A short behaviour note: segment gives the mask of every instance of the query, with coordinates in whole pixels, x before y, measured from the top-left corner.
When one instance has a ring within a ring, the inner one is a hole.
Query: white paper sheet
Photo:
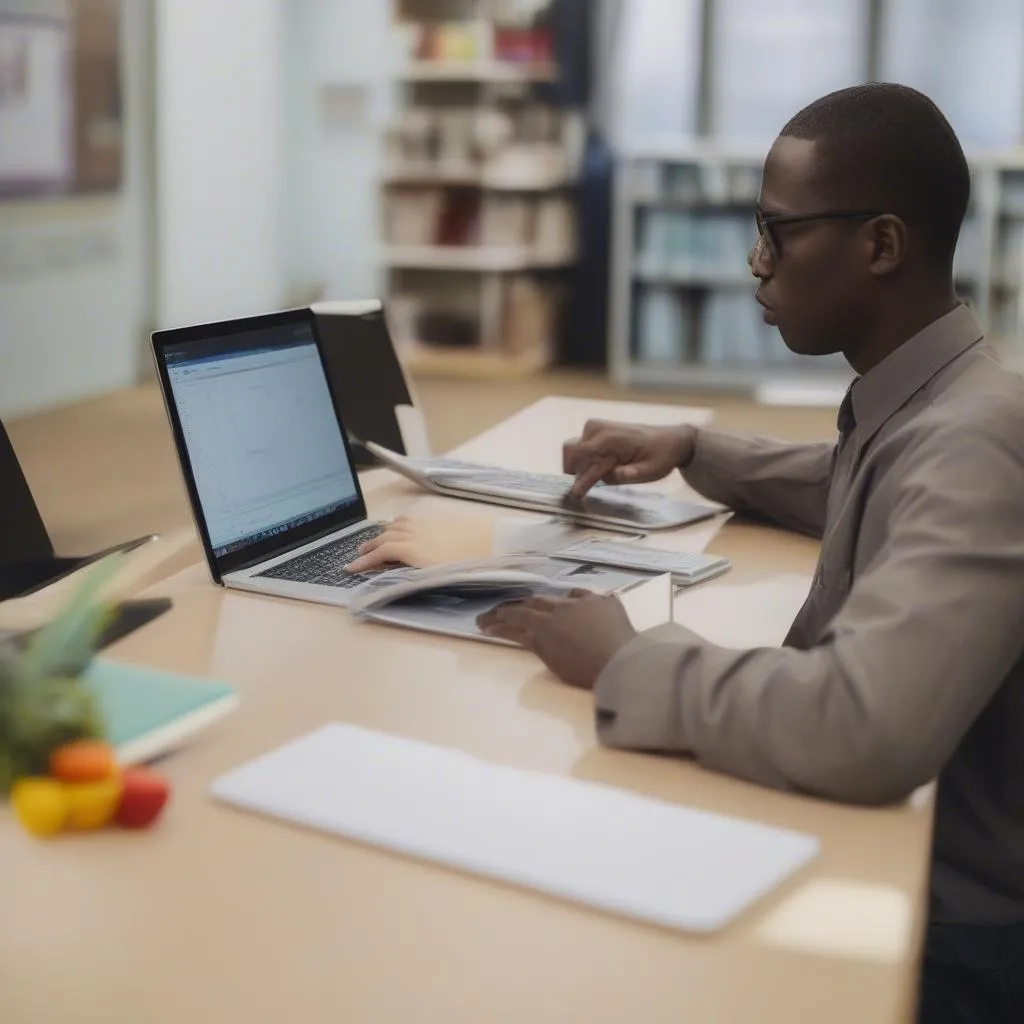
[[[216,798],[241,807],[323,831],[516,884],[607,911],[680,930],[706,932],[719,929],[815,857],[820,845],[815,837],[668,804],[596,784],[493,764],[461,752],[334,722],[217,779],[211,790]]]

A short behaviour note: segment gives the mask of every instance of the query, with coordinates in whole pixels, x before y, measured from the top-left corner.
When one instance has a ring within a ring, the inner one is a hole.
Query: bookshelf
[[[545,368],[553,359],[566,271],[576,260],[575,190],[585,137],[583,113],[557,106],[543,89],[558,79],[551,37],[541,17],[545,4],[530,0],[396,0],[392,13],[403,53],[395,76],[396,112],[385,133],[385,169],[381,184],[384,271],[392,331],[405,363],[418,374],[475,378],[521,377]]]

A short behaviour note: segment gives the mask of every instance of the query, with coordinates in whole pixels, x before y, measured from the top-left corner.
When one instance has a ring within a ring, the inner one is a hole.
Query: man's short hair
[[[925,239],[929,261],[943,266],[951,262],[970,197],[970,175],[967,162],[954,130],[934,102],[917,90],[899,84],[871,83],[839,90],[818,99],[796,114],[779,134],[815,142],[823,160],[821,186],[838,208],[872,209],[898,215]]]

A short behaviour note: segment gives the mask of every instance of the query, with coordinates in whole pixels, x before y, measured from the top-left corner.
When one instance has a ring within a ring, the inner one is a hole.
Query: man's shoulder
[[[876,483],[883,476],[892,482],[910,485],[918,479],[920,471],[940,470],[961,472],[966,465],[973,463],[1009,469],[1015,486],[1019,486],[1018,471],[1024,474],[1024,378],[994,363],[991,367],[981,365],[964,374],[953,384],[920,396],[923,401],[914,408],[909,406],[888,431],[884,431],[871,452]]]
[[[995,442],[1011,442],[1017,446],[1024,446],[1024,377],[992,360],[985,359],[976,361],[954,379],[925,394],[926,402],[917,415],[908,418],[904,425],[917,442],[961,443],[968,445],[983,440]]]
[[[898,494],[926,493],[932,503],[940,501],[942,495],[954,497],[958,503],[968,496],[971,502],[999,506],[1011,498],[1015,507],[1024,484],[1024,400],[1014,403],[993,394],[987,401],[980,397],[959,401],[956,406],[956,417],[951,417],[934,408],[916,418],[915,424],[876,479],[879,487],[884,477],[886,491],[893,487]]]

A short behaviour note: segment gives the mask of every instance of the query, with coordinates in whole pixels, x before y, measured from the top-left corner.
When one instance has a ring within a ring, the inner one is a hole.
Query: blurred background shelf
[[[423,245],[419,246],[389,246],[384,251],[384,260],[387,265],[396,268],[493,273],[522,271],[541,268],[555,268],[571,264],[573,258],[572,254],[547,256],[536,254],[525,246],[459,246]]]
[[[490,83],[529,83],[552,82],[557,79],[557,69],[553,64],[545,63],[530,65],[520,65],[507,61],[480,59],[456,60],[435,60],[426,59],[412,61],[401,70],[399,77],[405,82],[467,82]]]
[[[503,175],[473,166],[446,169],[427,164],[422,167],[401,167],[388,170],[383,180],[384,185],[392,187],[425,186],[442,186],[516,192],[540,192],[572,187],[577,181],[563,172],[546,173],[534,171],[531,176],[521,176]]]
[[[637,267],[634,271],[634,278],[642,284],[681,288],[708,289],[718,288],[727,289],[756,289],[756,279],[749,273],[740,275],[733,271],[705,271],[701,270],[689,271],[661,269],[654,267]]]
[[[382,255],[390,320],[396,336],[419,340],[403,346],[404,358],[415,373],[473,378],[519,377],[547,367],[556,353],[568,280],[578,253],[576,193],[586,133],[584,115],[564,92],[548,4],[522,0],[397,0],[394,25],[404,40],[405,57],[395,74],[396,106],[384,132],[385,158],[380,190],[383,233]]]

